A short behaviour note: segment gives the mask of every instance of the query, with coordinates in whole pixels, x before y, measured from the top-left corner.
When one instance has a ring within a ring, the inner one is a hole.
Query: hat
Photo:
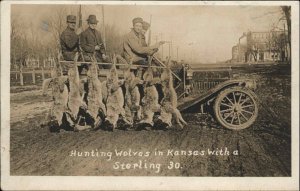
[[[72,15],[68,15],[67,18],[67,22],[74,23],[76,23],[76,16]]]
[[[89,15],[88,20],[87,18],[88,23],[93,24],[97,24],[98,22],[98,20],[97,20],[95,15]]]
[[[143,23],[143,19],[139,17],[137,17],[132,20],[133,25],[135,25],[137,23]]]
[[[147,31],[149,29],[150,25],[148,22],[143,21],[142,26],[143,30]]]

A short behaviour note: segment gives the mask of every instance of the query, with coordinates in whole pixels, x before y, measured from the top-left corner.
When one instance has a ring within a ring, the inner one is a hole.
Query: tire
[[[242,87],[236,86],[238,87],[233,87],[223,90],[225,91],[220,92],[215,100],[214,107],[214,112],[216,120],[224,127],[233,130],[239,130],[247,128],[251,126],[255,121],[258,115],[258,109],[257,98],[255,94],[250,90]]]

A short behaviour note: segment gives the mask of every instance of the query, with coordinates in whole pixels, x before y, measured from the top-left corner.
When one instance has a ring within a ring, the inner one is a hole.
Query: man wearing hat
[[[90,57],[92,57],[95,53],[95,56],[98,62],[103,62],[106,58],[104,44],[100,33],[96,28],[98,21],[95,15],[89,15],[88,19],[87,20],[89,26],[85,31],[81,33],[80,37],[80,41],[81,47],[84,52],[84,60],[87,61],[91,61]]]
[[[139,17],[133,19],[132,24],[133,22],[133,27],[131,31],[125,36],[123,46],[123,55],[125,59],[126,59],[128,63],[132,60],[134,64],[146,64],[146,60],[147,56],[152,55],[156,52],[157,52],[160,44],[157,44],[153,46],[149,47],[147,46],[143,46],[141,33],[143,24],[143,19]]]
[[[150,24],[148,22],[144,21],[143,21],[141,33],[142,45],[143,46],[148,46],[147,42],[146,41],[146,36],[145,35],[148,30],[150,26]]]
[[[62,33],[60,37],[60,39],[61,49],[64,60],[69,61],[70,61],[74,60],[75,54],[75,53],[79,51],[79,37],[76,33],[75,31],[76,23],[76,16],[72,15],[68,15],[67,18],[67,27]]]

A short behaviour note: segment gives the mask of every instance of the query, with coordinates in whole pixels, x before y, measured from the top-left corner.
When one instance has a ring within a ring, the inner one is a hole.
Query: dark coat
[[[142,35],[141,33],[141,42],[143,47],[145,47],[149,45],[147,44],[145,35]]]
[[[100,46],[100,51],[96,51],[96,57],[101,56],[101,54],[105,54],[105,51],[103,41],[100,32],[89,27],[85,30],[85,31],[81,33],[80,38],[80,45],[83,51],[85,56],[92,56],[95,52],[95,46],[98,45]]]
[[[62,54],[64,58],[64,60],[71,61],[74,59],[75,55],[75,53],[79,51],[79,36],[75,33],[76,32],[68,27],[62,32],[62,33],[60,37],[60,41]]]

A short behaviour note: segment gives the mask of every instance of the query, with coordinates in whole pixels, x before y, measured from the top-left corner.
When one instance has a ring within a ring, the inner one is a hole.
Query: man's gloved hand
[[[150,47],[153,49],[158,49],[160,45],[161,44],[157,43],[152,46]]]
[[[107,59],[107,56],[104,54],[102,54],[102,59],[105,60]]]
[[[82,28],[77,28],[75,32],[78,36],[79,35],[83,32]]]
[[[166,41],[159,41],[159,42],[151,46],[151,48],[156,49],[157,49],[162,45],[166,43]]]
[[[100,50],[100,46],[98,45],[96,45],[95,48],[95,50]]]
[[[161,45],[165,44],[167,41],[161,41],[157,44]]]

